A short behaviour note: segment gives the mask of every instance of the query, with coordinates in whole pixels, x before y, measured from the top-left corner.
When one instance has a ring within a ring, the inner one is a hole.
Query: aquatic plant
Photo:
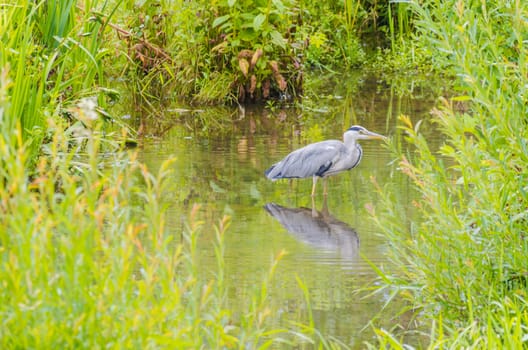
[[[5,114],[6,122],[11,128],[20,123],[23,139],[31,154],[37,155],[42,141],[47,137],[46,121],[49,115],[60,116],[70,125],[76,123],[75,114],[69,112],[81,98],[95,95],[101,108],[106,104],[105,95],[113,98],[117,92],[104,87],[104,79],[103,62],[109,52],[103,45],[102,34],[106,25],[98,13],[91,10],[99,6],[98,1],[85,2],[85,7],[80,7],[77,2],[64,0],[52,2],[45,1],[29,2],[20,2],[16,4],[1,4],[0,9],[0,68],[5,76],[4,82],[10,82],[6,92],[9,97],[9,114]],[[105,2],[99,5],[101,10],[116,11]]]
[[[199,1],[189,2],[175,1],[123,2],[123,12],[116,20],[118,35],[125,44],[129,65],[128,73],[134,88],[149,104],[157,98],[161,101],[174,95],[197,104],[240,102],[260,102],[271,98],[288,99],[303,94],[305,67],[323,67],[329,70],[360,67],[367,59],[360,37],[373,32],[372,25],[376,28],[388,28],[388,24],[393,22],[391,36],[398,37],[398,43],[407,43],[412,29],[410,12],[404,3],[391,4],[396,10],[392,12],[382,3],[378,4],[367,1],[346,1],[342,3],[321,3],[298,1],[220,1],[211,3]],[[151,113],[155,114],[156,108],[151,108]],[[394,62],[405,63],[403,59]]]
[[[360,24],[364,21],[361,1],[346,1],[342,2],[308,2],[302,4],[303,23],[298,29],[299,35],[305,42],[304,49],[302,53],[304,64],[309,67],[323,68],[330,71],[336,70],[340,71],[361,66],[367,58],[360,39],[361,31]]]
[[[33,348],[85,348],[114,347],[137,348],[240,348],[265,349],[272,345],[294,346],[300,342],[322,342],[309,325],[273,327],[268,323],[270,316],[268,288],[283,253],[277,255],[254,293],[249,294],[248,308],[243,314],[235,315],[226,307],[226,294],[223,238],[229,225],[229,218],[223,217],[214,228],[213,246],[217,265],[212,272],[201,268],[198,262],[197,242],[200,238],[201,224],[199,206],[193,206],[182,231],[172,232],[165,221],[172,189],[167,180],[171,170],[172,159],[165,160],[157,173],[151,173],[144,164],[138,163],[135,153],[122,148],[119,152],[101,153],[100,143],[104,141],[97,129],[79,134],[77,140],[83,143],[84,152],[71,148],[71,137],[51,117],[47,124],[55,131],[46,146],[46,154],[38,159],[35,168],[29,166],[32,159],[19,128],[9,128],[10,107],[7,103],[9,84],[4,74],[0,83],[0,179],[0,272],[0,314],[3,321],[0,330],[0,346],[4,349]]]
[[[379,190],[385,204],[373,214],[392,243],[394,259],[401,268],[400,274],[379,273],[387,287],[409,299],[420,313],[422,320],[430,326],[430,347],[525,348],[528,323],[527,297],[528,283],[528,242],[526,238],[528,194],[526,176],[528,165],[526,111],[526,89],[528,85],[527,36],[525,17],[528,13],[526,2],[495,2],[431,1],[414,9],[419,16],[419,32],[435,53],[435,64],[444,67],[457,76],[457,96],[442,100],[438,108],[432,111],[432,120],[446,142],[436,151],[420,131],[420,123],[413,124],[407,116],[401,116],[401,128],[411,146],[409,151],[394,149],[400,170],[409,176],[420,196],[413,205],[421,220],[409,225],[401,218],[406,216],[386,187]],[[403,348],[398,336],[384,330],[379,330],[381,347]]]

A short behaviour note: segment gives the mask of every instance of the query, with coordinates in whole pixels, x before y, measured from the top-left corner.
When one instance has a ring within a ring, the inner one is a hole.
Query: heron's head
[[[365,128],[364,127],[355,125],[346,130],[345,134],[345,138],[351,138],[355,140],[376,139],[386,139],[386,137],[382,135],[369,131]]]

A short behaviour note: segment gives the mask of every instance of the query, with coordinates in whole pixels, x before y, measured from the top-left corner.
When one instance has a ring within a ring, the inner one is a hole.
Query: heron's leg
[[[315,197],[313,196],[311,197],[312,201],[312,216],[313,218],[317,218],[318,217],[318,213],[315,205]]]
[[[324,177],[323,180],[323,186],[324,190],[323,191],[323,195],[326,197],[328,193],[327,188],[327,177]]]
[[[314,197],[315,195],[315,194],[316,185],[318,178],[317,176],[313,176],[313,183],[311,196]]]

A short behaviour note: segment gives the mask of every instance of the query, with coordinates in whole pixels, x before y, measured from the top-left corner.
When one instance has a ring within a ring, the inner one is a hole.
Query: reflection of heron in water
[[[299,240],[318,249],[339,252],[341,256],[349,259],[354,258],[359,254],[359,238],[357,232],[347,224],[333,217],[328,211],[326,200],[324,200],[323,207],[321,211],[316,210],[312,199],[312,208],[287,208],[274,203],[269,203],[265,205],[266,211],[278,221],[285,229]]]

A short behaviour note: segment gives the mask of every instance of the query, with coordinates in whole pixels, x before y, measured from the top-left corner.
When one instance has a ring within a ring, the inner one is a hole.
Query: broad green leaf
[[[264,14],[260,14],[256,16],[253,21],[253,27],[255,31],[259,31],[259,30],[266,19],[266,17]]]
[[[233,7],[235,5],[236,1],[237,0],[228,0],[228,5],[229,7]]]
[[[225,193],[226,191],[225,189],[221,187],[211,180],[210,181],[210,186],[213,191],[213,192],[220,193]]]
[[[285,7],[281,0],[273,0],[272,2],[273,4],[277,9],[279,13],[283,13],[285,11]]]
[[[212,24],[213,28],[215,28],[220,25],[227,21],[230,17],[229,13],[228,15],[223,15],[225,16],[218,17],[214,20]]]
[[[252,41],[257,37],[256,32],[252,29],[254,28],[248,28],[242,30],[239,35],[239,38],[244,41]]]
[[[246,13],[242,13],[238,16],[246,22],[248,22],[252,24],[253,21],[256,16],[252,13],[248,13],[250,12]]]
[[[270,32],[271,41],[276,45],[277,45],[284,49],[285,47],[285,41],[281,34],[278,31],[274,30]]]

